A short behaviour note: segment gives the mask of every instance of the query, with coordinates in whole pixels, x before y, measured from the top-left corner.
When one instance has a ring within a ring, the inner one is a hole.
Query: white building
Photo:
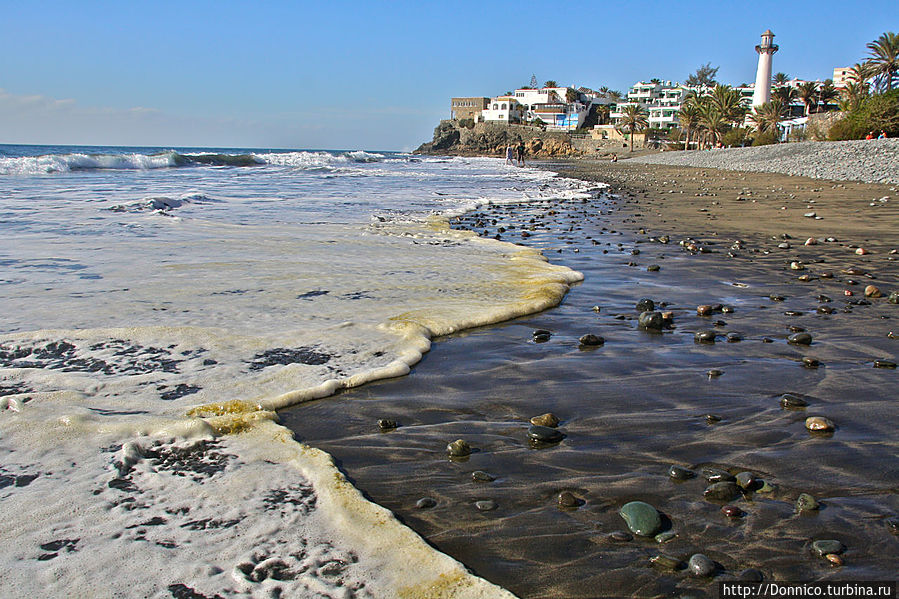
[[[838,67],[833,70],[832,82],[835,88],[840,89],[845,88],[850,79],[851,67]]]
[[[623,108],[629,105],[638,105],[648,111],[650,127],[664,129],[678,126],[678,111],[689,89],[676,82],[655,80],[650,82],[638,82],[630,88],[625,102],[618,103],[615,110],[609,115],[613,124],[618,124],[623,116]]]
[[[523,88],[515,90],[514,95],[516,100],[522,105],[523,114],[527,123],[538,119],[543,122],[548,130],[575,130],[583,123],[590,111],[591,105],[602,102],[597,98],[575,91],[576,97],[569,101],[569,87],[554,87],[552,88],[530,89]]]
[[[514,96],[498,96],[500,97],[491,98],[486,109],[482,110],[482,118],[486,122],[520,123],[522,118],[522,108],[520,104]]]

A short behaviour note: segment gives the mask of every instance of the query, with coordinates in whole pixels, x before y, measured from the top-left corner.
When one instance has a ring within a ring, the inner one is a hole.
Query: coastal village
[[[770,29],[764,32],[755,48],[759,62],[754,82],[733,86],[720,84],[714,79],[718,69],[707,62],[683,82],[655,78],[635,82],[626,93],[604,87],[597,89],[574,85],[564,86],[551,79],[539,87],[537,77],[532,75],[530,84],[497,96],[452,97],[450,105],[450,118],[435,129],[434,140],[418,149],[424,153],[481,153],[502,155],[505,145],[523,143],[531,156],[611,154],[645,148],[661,150],[703,149],[827,139],[831,125],[846,111],[868,97],[877,77],[869,62],[835,67],[830,78],[809,81],[778,72],[772,76],[773,56],[779,48]]]

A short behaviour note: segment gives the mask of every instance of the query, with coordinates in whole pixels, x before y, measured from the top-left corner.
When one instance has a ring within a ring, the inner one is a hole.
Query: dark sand
[[[282,412],[282,420],[302,441],[327,451],[368,498],[390,509],[437,548],[459,559],[478,574],[524,597],[717,596],[717,582],[737,577],[748,568],[757,568],[767,580],[895,580],[899,558],[899,427],[899,370],[874,368],[875,359],[897,361],[899,308],[885,297],[899,288],[899,261],[894,261],[899,194],[884,186],[831,182],[773,175],[629,164],[576,162],[547,165],[567,175],[611,183],[619,198],[485,208],[458,223],[493,236],[502,225],[505,239],[543,248],[547,257],[586,274],[558,308],[533,316],[440,339],[408,377],[376,383]],[[748,493],[729,502],[745,514],[734,520],[721,513],[722,503],[704,500],[702,466],[752,472],[777,487],[773,493]],[[627,529],[617,510],[631,500],[647,501],[661,511],[676,537],[663,545],[643,536],[618,540],[610,534]],[[559,415],[566,438],[557,445],[535,450],[527,441],[528,418],[548,411]],[[674,312],[674,328],[657,334],[638,329],[634,304],[647,296]],[[649,562],[660,553],[685,561],[699,551],[719,564],[713,578],[694,578],[685,570],[666,571]],[[811,552],[812,541],[835,538],[846,546],[838,568]],[[476,449],[466,461],[448,461],[444,447],[458,437]],[[810,434],[803,422],[811,415],[827,416],[837,425],[834,434]],[[803,410],[782,410],[778,399],[786,392],[803,396],[810,405]],[[794,502],[805,491],[822,502],[818,511],[798,514]],[[790,327],[802,327],[814,337],[810,347],[787,344]],[[696,470],[697,478],[675,483],[666,473],[672,463]],[[554,498],[567,489],[582,502],[576,510],[559,509]],[[577,339],[588,332],[606,338],[602,348],[580,349]],[[732,305],[734,312],[697,316],[699,304]],[[711,329],[720,334],[715,344],[694,343],[694,332]],[[401,427],[385,434],[378,429],[378,418],[395,418]],[[859,304],[869,283],[879,287],[885,296]],[[496,501],[496,510],[480,512],[473,503],[484,498]],[[532,341],[535,328],[553,332],[545,344]],[[494,482],[473,482],[475,469],[493,474]],[[416,509],[421,497],[436,499],[436,508]],[[697,251],[687,252],[678,241],[695,238]],[[802,366],[805,355],[821,361],[817,370]],[[812,236],[839,240],[803,246]],[[725,342],[727,332],[740,332],[742,342]],[[806,270],[790,270],[793,261],[802,261]],[[791,249],[777,248],[787,233]],[[819,306],[832,307],[833,314],[816,313]],[[872,253],[858,256],[854,246],[862,246]],[[650,239],[670,235],[668,245]],[[822,219],[803,217],[814,210]],[[851,266],[862,274],[843,274]]]

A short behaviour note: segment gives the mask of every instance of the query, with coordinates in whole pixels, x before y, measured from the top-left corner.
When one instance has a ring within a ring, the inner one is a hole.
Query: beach
[[[299,439],[328,452],[361,491],[478,575],[523,597],[717,596],[717,581],[893,580],[899,551],[895,409],[897,309],[888,296],[898,288],[895,185],[824,180],[785,175],[643,164],[623,159],[616,163],[582,160],[542,164],[566,176],[611,185],[594,189],[593,198],[485,207],[460,217],[453,226],[541,249],[550,260],[585,274],[557,309],[439,339],[407,378],[372,383],[280,414]],[[659,530],[645,537],[630,529],[618,511],[632,500],[648,503],[661,514]],[[542,444],[529,443],[529,419],[549,412],[558,416],[564,440]],[[637,303],[650,298],[664,318],[661,329],[640,327]],[[449,460],[445,446],[460,438],[474,449],[467,458]],[[694,564],[697,552],[712,562],[711,571]],[[381,430],[378,419],[395,419],[398,428]],[[810,430],[817,416],[834,430]],[[589,333],[602,341],[580,342]]]

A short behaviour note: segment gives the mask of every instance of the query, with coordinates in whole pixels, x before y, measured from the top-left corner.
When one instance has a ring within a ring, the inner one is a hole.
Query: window
[[[504,110],[508,107],[507,106],[504,102],[501,107],[502,110]]]
[[[498,104],[493,104],[493,105],[492,109],[494,110],[498,110]]]

